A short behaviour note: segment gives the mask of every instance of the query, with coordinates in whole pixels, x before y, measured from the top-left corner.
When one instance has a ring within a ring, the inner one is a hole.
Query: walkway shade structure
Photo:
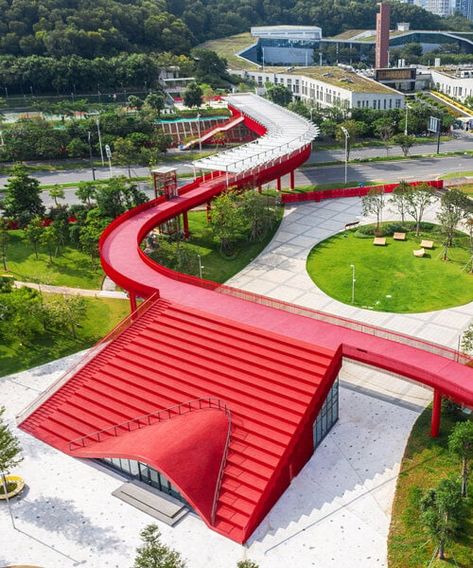
[[[337,375],[344,356],[411,378],[435,390],[433,435],[438,434],[440,401],[443,395],[473,407],[473,369],[454,361],[455,352],[429,343],[181,274],[156,264],[143,253],[139,245],[151,228],[210,200],[230,184],[242,187],[264,183],[291,172],[308,158],[314,130],[309,122],[251,94],[229,99],[235,115],[238,111],[250,128],[269,141],[278,136],[277,125],[284,124],[279,145],[270,149],[266,162],[254,157],[237,168],[243,149],[201,164],[216,171],[210,179],[199,178],[180,189],[179,196],[167,201],[163,196],[122,215],[107,228],[100,241],[101,262],[107,275],[130,293],[131,306],[136,306],[136,295],[149,299],[129,318],[19,417],[20,428],[72,456],[92,458],[125,458],[140,461],[162,472],[211,528],[238,542],[245,542],[313,452],[313,423]],[[284,135],[291,129],[296,135],[290,143]]]

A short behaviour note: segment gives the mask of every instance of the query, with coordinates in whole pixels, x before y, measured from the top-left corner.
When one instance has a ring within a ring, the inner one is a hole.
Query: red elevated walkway
[[[244,117],[240,115],[231,118],[228,122],[222,125],[213,128],[204,133],[203,133],[201,137],[193,140],[184,145],[184,149],[188,149],[200,143],[204,143],[208,142],[217,134],[221,132],[226,132],[245,122],[244,121]]]
[[[452,360],[453,351],[408,337],[179,274],[155,263],[142,252],[140,244],[150,229],[209,200],[229,185],[261,184],[291,172],[309,156],[310,146],[303,141],[298,147],[281,147],[283,156],[268,150],[269,160],[239,174],[217,173],[181,188],[179,197],[168,201],[161,197],[122,215],[105,230],[100,243],[101,261],[106,273],[132,296],[150,297],[159,294],[125,331],[106,341],[84,366],[77,368],[20,418],[21,428],[71,455],[86,457],[119,457],[142,460],[166,474],[212,528],[241,543],[247,539],[313,452],[312,424],[345,356],[397,373],[435,389],[437,411],[441,394],[473,408],[473,369]],[[169,410],[169,419],[157,420],[156,413],[168,408],[186,408],[189,415],[177,417],[175,411]],[[173,436],[183,439],[173,452],[161,452],[160,443],[173,444]],[[265,127],[245,114],[245,121],[261,133]],[[195,400],[220,400],[197,410]],[[265,120],[265,113],[258,106],[258,120]],[[139,423],[143,428],[140,434],[133,430]],[[276,118],[271,128],[277,136]],[[231,436],[227,445],[229,420]],[[190,418],[194,427],[185,426]],[[179,465],[189,473],[179,472]]]

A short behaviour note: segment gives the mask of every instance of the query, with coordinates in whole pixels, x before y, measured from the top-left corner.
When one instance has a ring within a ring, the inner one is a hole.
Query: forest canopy
[[[311,24],[321,26],[326,37],[351,29],[374,28],[377,0],[257,0],[0,0],[0,55],[28,56],[35,55],[58,57],[74,55],[85,58],[108,57],[122,53],[167,51],[177,54],[188,53],[190,48],[205,40],[247,31],[254,24]],[[401,21],[410,22],[412,29],[453,29],[465,31],[473,29],[472,23],[461,17],[441,18],[414,5],[392,2],[392,26]]]

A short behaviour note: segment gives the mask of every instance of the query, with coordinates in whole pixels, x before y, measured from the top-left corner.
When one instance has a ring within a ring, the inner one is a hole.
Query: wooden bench
[[[419,257],[423,257],[425,254],[425,250],[424,248],[420,248],[422,249],[414,250],[413,251],[414,256]]]
[[[429,249],[433,249],[434,245],[434,242],[430,240],[422,240],[420,245],[422,248]]]
[[[373,241],[373,245],[378,246],[385,246],[386,244],[386,238],[384,237],[375,237]]]
[[[404,232],[395,232],[393,235],[393,239],[396,240],[401,241],[405,241],[406,239],[406,233]]]
[[[359,221],[353,221],[355,222],[347,223],[345,226],[345,230],[347,230],[355,227],[359,225]]]

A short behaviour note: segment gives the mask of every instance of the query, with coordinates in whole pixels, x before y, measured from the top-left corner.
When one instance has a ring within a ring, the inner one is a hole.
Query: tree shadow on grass
[[[115,536],[115,530],[113,526],[104,527],[93,523],[91,519],[76,507],[75,503],[71,500],[54,497],[40,497],[32,501],[25,499],[15,508],[15,516],[22,521],[35,525],[51,533],[56,533],[62,535],[69,540],[94,551],[103,551],[112,550],[125,552],[125,548],[120,539]]]

